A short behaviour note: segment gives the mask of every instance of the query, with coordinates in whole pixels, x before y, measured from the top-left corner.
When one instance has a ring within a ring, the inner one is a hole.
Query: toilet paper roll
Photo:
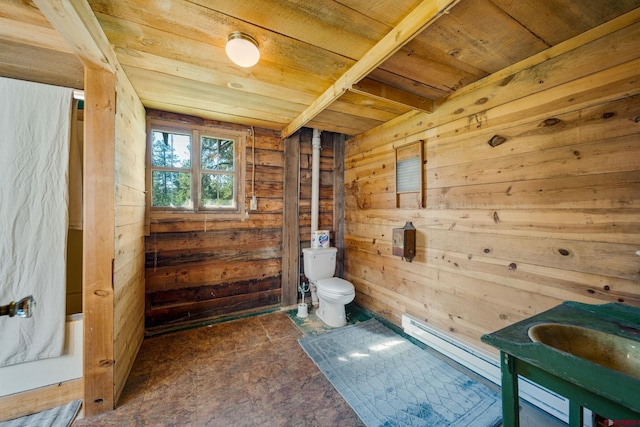
[[[330,244],[329,231],[327,230],[318,230],[312,232],[311,244],[311,248],[329,248]]]

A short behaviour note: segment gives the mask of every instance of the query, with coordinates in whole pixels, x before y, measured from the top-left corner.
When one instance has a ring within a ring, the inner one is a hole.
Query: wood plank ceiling
[[[302,126],[354,135],[413,111],[428,111],[446,100],[448,95],[469,84],[640,6],[640,0],[425,0],[242,0],[87,0],[145,107],[279,130],[286,136]],[[33,5],[26,0],[0,0],[0,75],[82,88],[82,67],[63,40]],[[227,58],[224,47],[229,33],[240,30],[253,36],[260,44],[261,60],[251,69],[239,68]]]

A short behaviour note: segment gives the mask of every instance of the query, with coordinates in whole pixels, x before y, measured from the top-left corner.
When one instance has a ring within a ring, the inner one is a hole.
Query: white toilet
[[[317,316],[327,325],[333,327],[340,327],[346,325],[346,320],[345,305],[354,300],[355,296],[355,289],[352,283],[340,278],[333,277],[335,272],[337,248],[332,247],[328,248],[302,248],[304,262],[304,275],[316,286],[319,303],[319,307],[316,311]]]

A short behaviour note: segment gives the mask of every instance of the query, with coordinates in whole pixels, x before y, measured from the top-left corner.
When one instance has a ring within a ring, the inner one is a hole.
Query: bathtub
[[[67,316],[66,321],[64,352],[62,356],[56,358],[52,358],[12,365],[0,368],[0,398],[5,396],[80,378],[83,374],[83,328],[82,313]]]

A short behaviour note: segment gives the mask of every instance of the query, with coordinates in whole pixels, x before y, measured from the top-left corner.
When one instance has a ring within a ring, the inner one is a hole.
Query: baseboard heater
[[[469,344],[460,342],[413,317],[405,314],[402,318],[402,327],[406,333],[430,347],[497,385],[501,385],[501,379],[500,367],[498,359],[479,348],[474,348]],[[519,377],[519,396],[533,405],[550,414],[568,424],[569,403],[567,399],[525,378]],[[591,426],[589,414],[585,413],[585,426]]]

